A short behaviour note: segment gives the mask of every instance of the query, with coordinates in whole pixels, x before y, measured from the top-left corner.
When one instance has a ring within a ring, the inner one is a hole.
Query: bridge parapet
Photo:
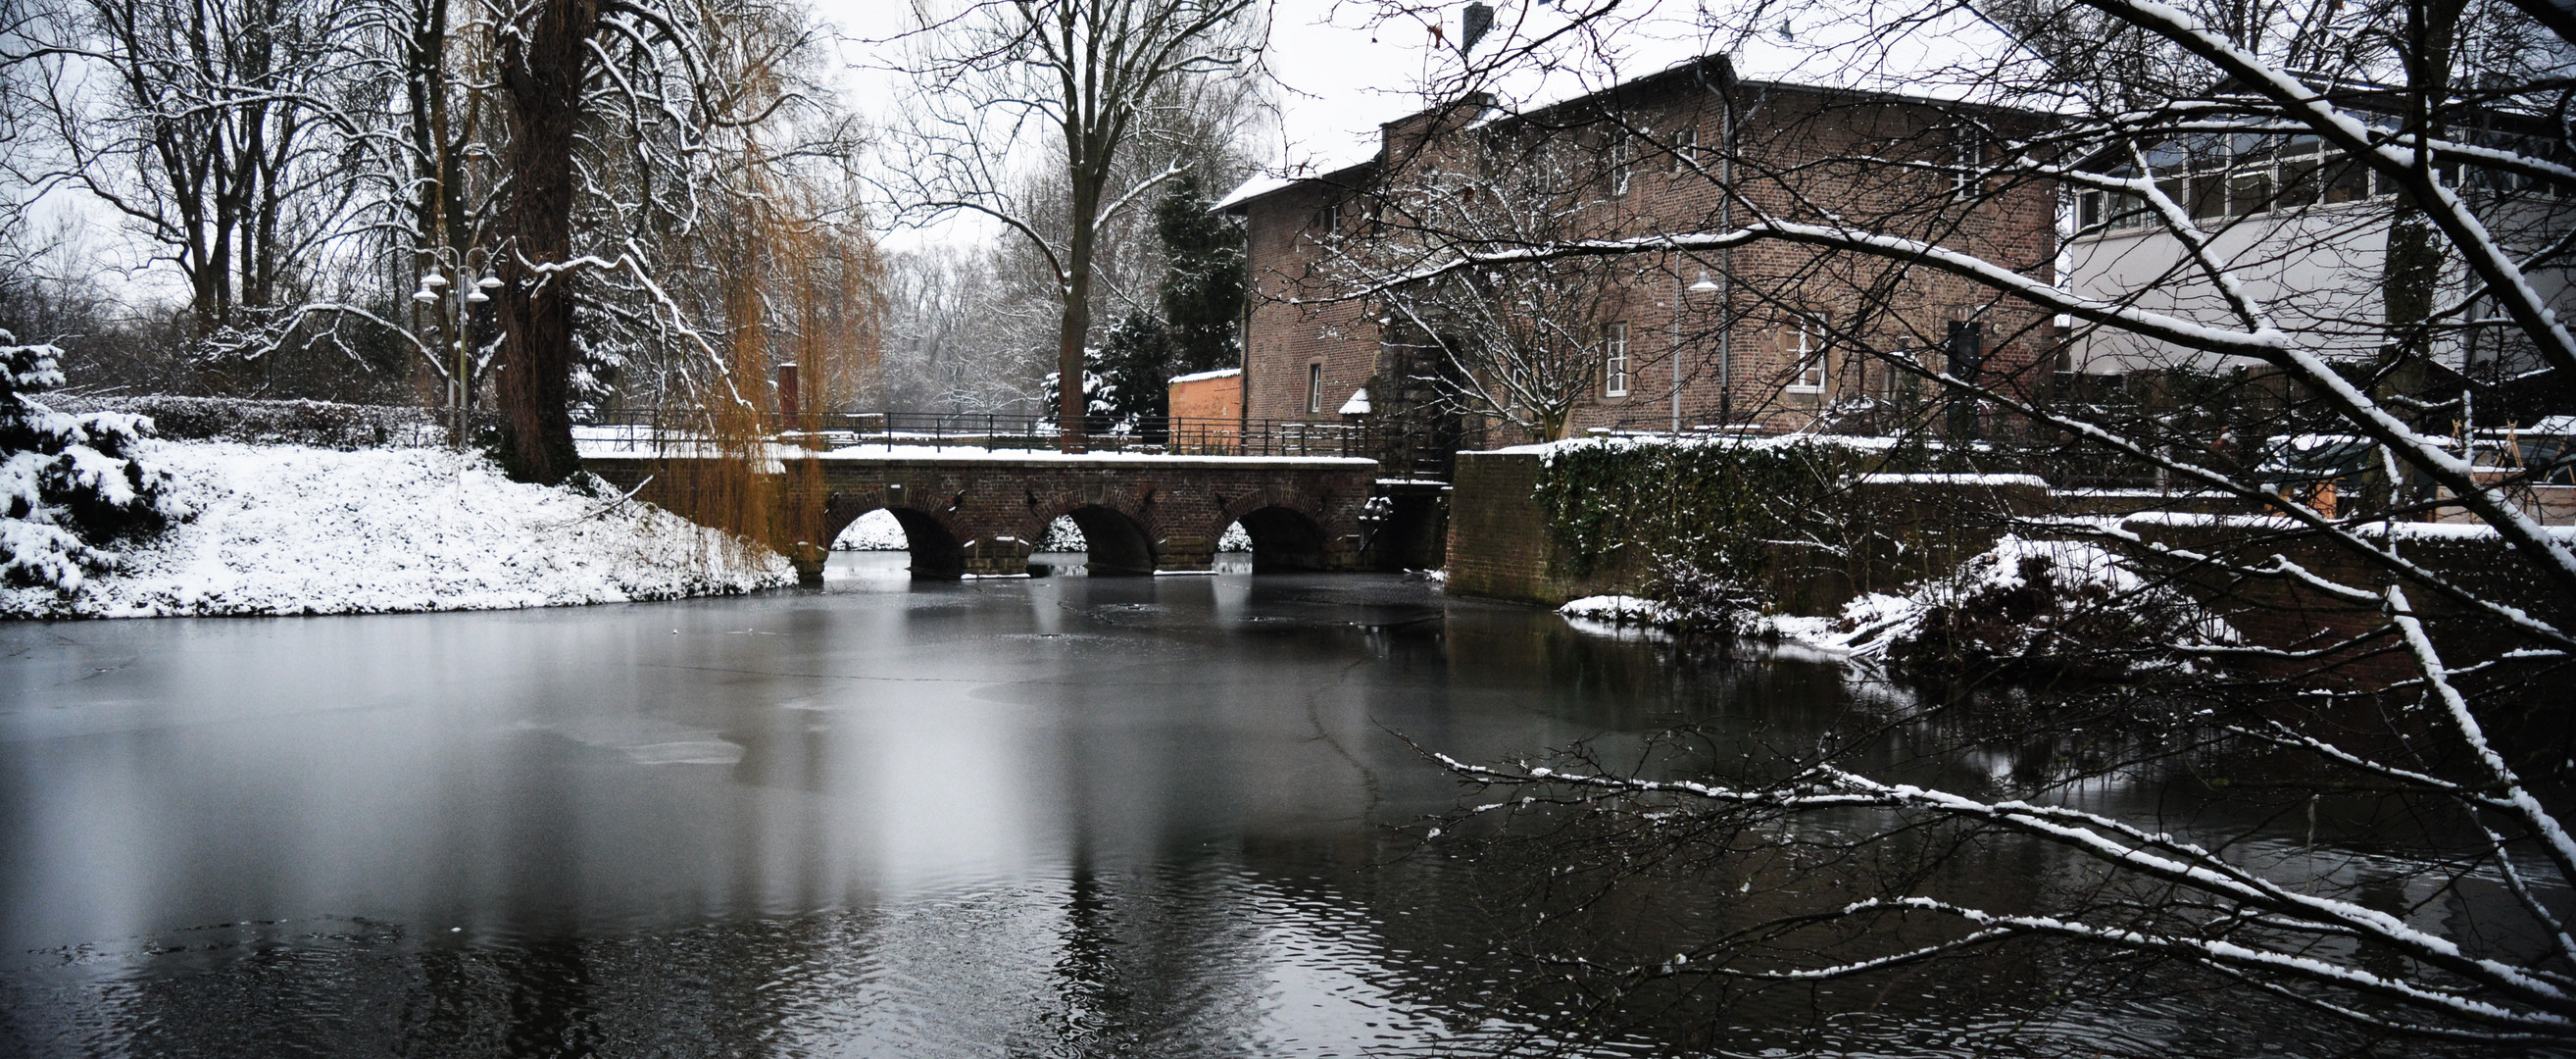
[[[1362,458],[1193,456],[956,451],[871,447],[823,451],[774,449],[782,505],[823,514],[810,541],[782,542],[803,567],[819,574],[822,552],[852,521],[876,509],[891,511],[907,533],[916,578],[1024,574],[1035,547],[1056,517],[1071,516],[1090,542],[1090,573],[1110,576],[1210,570],[1216,541],[1238,521],[1253,539],[1255,571],[1362,569],[1371,513],[1368,504],[1378,464]],[[685,479],[695,458],[604,451],[583,453],[586,467],[629,489],[658,474]],[[647,487],[645,496],[687,514],[682,498]]]

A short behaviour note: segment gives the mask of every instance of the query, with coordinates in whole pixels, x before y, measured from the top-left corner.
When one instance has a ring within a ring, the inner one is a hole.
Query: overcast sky
[[[1267,61],[1276,82],[1271,93],[1281,105],[1283,141],[1263,144],[1265,160],[1274,165],[1316,161],[1347,163],[1365,158],[1375,147],[1378,124],[1416,111],[1430,45],[1428,19],[1445,16],[1453,24],[1463,3],[1421,3],[1416,18],[1371,29],[1365,19],[1378,5],[1335,0],[1277,0]],[[864,69],[873,51],[864,41],[892,36],[909,25],[912,5],[895,0],[816,0],[816,11],[854,40],[845,47],[853,68],[848,75],[857,110],[882,117],[887,100],[902,87],[895,75]]]

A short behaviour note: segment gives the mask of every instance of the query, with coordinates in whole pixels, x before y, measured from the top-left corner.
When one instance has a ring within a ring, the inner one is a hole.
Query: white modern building
[[[2322,354],[2354,358],[2374,357],[2384,334],[2384,272],[2390,227],[2398,202],[2393,185],[2310,136],[2210,135],[2142,155],[2158,189],[2187,215],[2188,232],[2203,244],[2197,255],[2179,228],[2141,197],[2088,189],[2072,194],[2062,261],[2064,284],[2076,295],[2184,317],[2228,329],[2245,325],[2213,276],[2224,275],[2286,331]],[[2527,256],[2576,230],[2576,204],[2564,188],[2481,169],[2451,167],[2442,178],[2465,198],[2508,251]],[[2085,374],[2114,375],[2173,367],[2218,370],[2241,363],[2105,328],[2076,338],[2061,369]],[[2441,366],[2476,374],[2539,366],[2513,343],[2514,328],[2474,322],[2496,315],[2481,301],[2456,314],[2435,339],[2434,356]],[[2576,319],[2576,297],[2562,268],[2534,269],[2532,283],[2568,319]],[[2436,307],[2454,304],[2468,293],[2468,272],[2455,256],[2444,261]],[[2096,170],[2128,178],[2141,172],[2134,161]],[[2519,146],[2510,137],[2476,134],[2501,146]]]

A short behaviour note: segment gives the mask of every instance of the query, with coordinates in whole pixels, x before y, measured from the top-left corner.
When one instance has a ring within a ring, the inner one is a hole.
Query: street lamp
[[[420,287],[411,298],[423,306],[436,306],[449,296],[451,283],[443,273],[451,269],[457,273],[463,294],[452,302],[455,343],[455,365],[449,387],[454,444],[461,450],[467,442],[468,359],[471,345],[469,334],[471,307],[491,301],[490,292],[503,284],[496,276],[487,275],[469,282],[461,282],[477,270],[471,265],[474,247],[461,251],[447,247],[432,247],[422,251],[430,260],[429,268],[422,274]]]
[[[1683,302],[1682,291],[1703,294],[1721,290],[1720,286],[1711,280],[1706,270],[1701,268],[1698,280],[1685,288],[1681,287],[1677,270],[1676,277],[1677,292],[1672,313],[1672,347],[1668,359],[1671,376],[1671,432],[1676,438],[1680,434],[1682,394],[1682,324]],[[1722,352],[1721,363],[1721,386],[1725,386],[1726,366]]]

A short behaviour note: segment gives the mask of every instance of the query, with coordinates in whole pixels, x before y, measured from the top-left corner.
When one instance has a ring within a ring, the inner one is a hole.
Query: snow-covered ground
[[[85,581],[68,596],[46,589],[0,588],[0,617],[315,614],[502,608],[633,601],[740,592],[795,583],[794,570],[782,556],[756,549],[746,554],[723,535],[637,501],[510,482],[484,456],[433,449],[338,450],[215,442],[152,442],[137,455],[172,474],[184,518],[153,541],[119,546],[120,569]]]

